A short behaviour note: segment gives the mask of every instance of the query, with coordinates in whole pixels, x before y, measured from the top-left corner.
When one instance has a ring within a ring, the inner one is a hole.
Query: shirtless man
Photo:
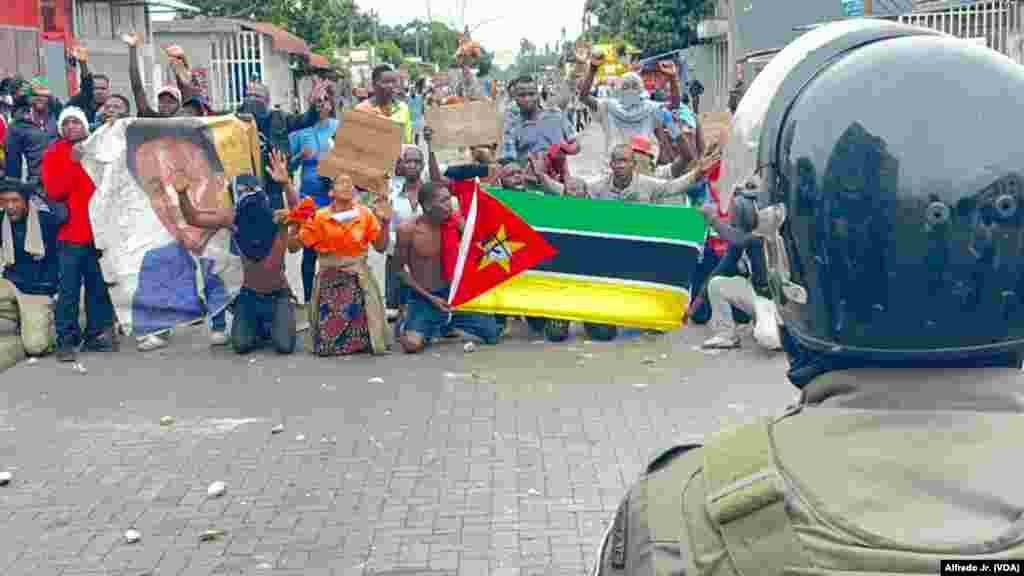
[[[246,354],[260,347],[269,341],[279,354],[292,354],[296,346],[296,319],[293,298],[285,273],[286,251],[297,252],[298,248],[292,249],[289,241],[297,237],[298,227],[295,223],[286,225],[288,210],[273,211],[259,177],[243,176],[236,179],[239,196],[236,209],[199,210],[194,207],[188,193],[189,181],[183,175],[175,185],[183,216],[189,225],[206,229],[234,228],[234,241],[242,254],[243,272],[243,284],[240,292],[232,305],[233,315],[230,343],[237,354]],[[273,178],[285,188],[289,207],[298,205],[298,198],[289,176],[285,157],[278,151],[273,149],[268,170]]]
[[[413,219],[407,220],[398,226],[396,254],[397,266],[404,281],[410,290],[405,328],[400,340],[402,346],[406,353],[415,354],[423,351],[432,339],[440,335],[447,326],[477,337],[487,344],[497,344],[499,331],[494,317],[480,314],[452,313],[447,303],[450,288],[444,276],[441,259],[442,250],[441,225],[453,214],[450,191],[440,183],[428,182],[420,189],[419,199],[425,213]]]

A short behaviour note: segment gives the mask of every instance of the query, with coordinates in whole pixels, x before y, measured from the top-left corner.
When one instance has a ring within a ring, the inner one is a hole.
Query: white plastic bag
[[[753,333],[755,339],[759,345],[768,350],[779,350],[782,348],[777,311],[774,301],[757,295],[755,302],[755,325]]]

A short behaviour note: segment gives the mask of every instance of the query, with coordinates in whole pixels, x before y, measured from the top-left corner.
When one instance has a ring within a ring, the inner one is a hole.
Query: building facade
[[[268,23],[220,18],[197,18],[154,23],[154,37],[159,46],[175,44],[184,49],[193,72],[207,83],[210,103],[215,110],[233,110],[242,104],[248,82],[257,80],[270,88],[272,105],[288,110],[305,102],[304,92],[311,83],[299,81],[296,70],[303,68],[309,61],[311,53],[305,42],[287,31]],[[169,67],[164,72],[171,78]]]
[[[165,0],[144,0],[137,2],[126,2],[115,0],[11,0],[0,13],[0,75],[18,74],[27,79],[40,75],[48,78],[52,94],[64,100],[78,91],[78,70],[70,65],[67,56],[73,46],[78,43],[89,50],[91,70],[110,76],[113,91],[128,95],[129,90],[127,66],[128,49],[119,37],[122,32],[134,31],[151,40],[150,11],[163,9]],[[143,76],[148,85],[152,83],[152,50],[144,51]]]

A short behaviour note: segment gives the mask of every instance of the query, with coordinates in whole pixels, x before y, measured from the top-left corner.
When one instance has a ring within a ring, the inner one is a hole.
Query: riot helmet
[[[839,359],[911,364],[988,358],[1024,350],[1024,151],[1016,142],[1024,127],[1017,100],[1024,89],[1024,68],[993,50],[933,31],[871,19],[827,25],[804,35],[775,58],[751,86],[736,114],[742,125],[759,128],[756,144],[743,151],[752,157],[737,164],[753,168],[753,186],[734,186],[737,219],[764,240],[770,280],[787,335],[804,349]]]

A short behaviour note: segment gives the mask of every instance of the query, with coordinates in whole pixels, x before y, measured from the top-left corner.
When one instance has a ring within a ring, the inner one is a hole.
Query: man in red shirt
[[[68,212],[68,221],[58,231],[59,253],[59,298],[56,309],[56,327],[58,344],[57,359],[61,362],[74,362],[79,344],[83,351],[107,352],[116,350],[117,343],[114,331],[114,311],[99,263],[101,255],[95,247],[89,213],[89,204],[95,190],[93,182],[80,163],[74,148],[76,144],[86,139],[89,133],[88,122],[83,111],[75,107],[66,107],[58,119],[59,139],[46,151],[41,164],[41,179],[49,200],[65,204]],[[84,284],[87,322],[83,340],[78,321],[81,289]]]

